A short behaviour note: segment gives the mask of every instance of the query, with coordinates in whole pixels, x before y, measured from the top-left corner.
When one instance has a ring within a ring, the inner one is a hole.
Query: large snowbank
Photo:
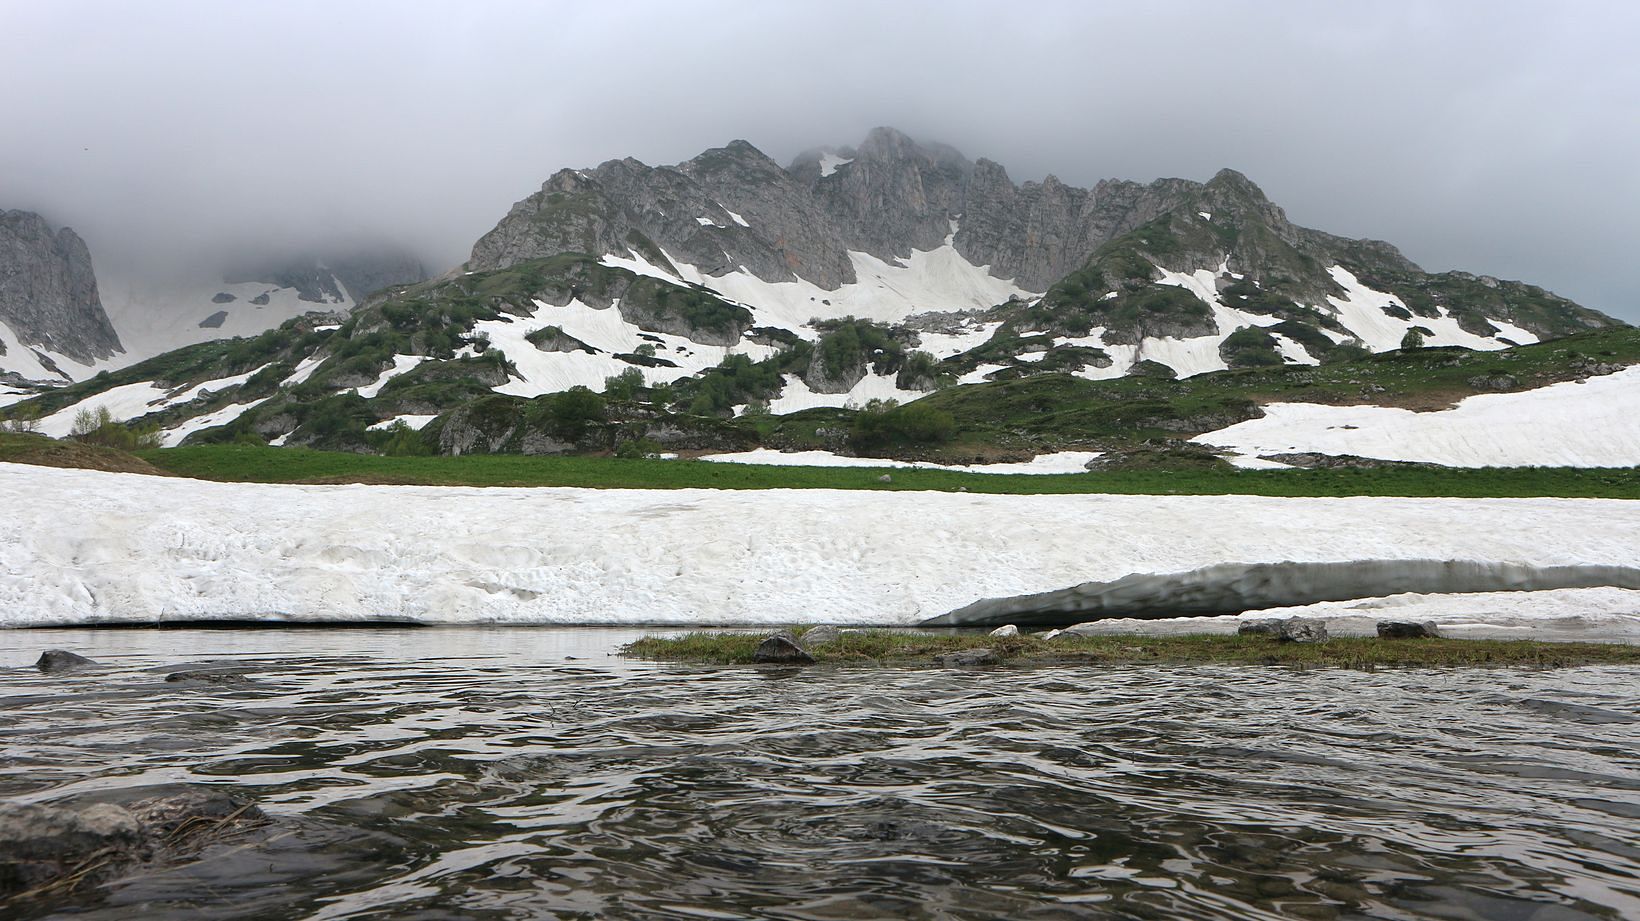
[[[1542,565],[1637,564],[1636,504],[1617,500],[1284,499],[1243,496],[1002,496],[936,492],[511,489],[234,484],[0,464],[0,622],[7,625],[265,616],[314,621],[404,618],[427,622],[743,624],[809,622],[912,624],[982,599],[1040,592],[1135,573],[1178,572],[1219,562],[1338,561],[1393,558],[1496,560]]]
[[[1460,467],[1529,466],[1623,467],[1640,463],[1640,365],[1616,373],[1514,393],[1475,395],[1448,410],[1422,413],[1393,407],[1276,403],[1264,407],[1265,416],[1197,437],[1193,440],[1250,455],[1308,452],[1434,463]]]

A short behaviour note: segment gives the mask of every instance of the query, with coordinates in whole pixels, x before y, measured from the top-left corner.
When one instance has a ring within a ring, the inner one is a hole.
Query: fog
[[[1531,281],[1634,322],[1640,305],[1628,277],[1640,236],[1640,58],[1629,47],[1640,32],[1640,8],[1628,3],[1255,3],[919,2],[727,3],[103,2],[0,0],[0,207],[34,209],[86,236],[100,272],[160,274],[271,251],[392,243],[408,247],[438,270],[460,263],[474,240],[556,169],[626,156],[668,164],[742,137],[783,162],[809,146],[854,144],[879,124],[1002,162],[1016,181],[1053,175],[1082,186],[1104,178],[1208,177],[1225,165],[1247,172],[1295,221],[1345,235],[1388,239],[1429,270],[1456,268]]]

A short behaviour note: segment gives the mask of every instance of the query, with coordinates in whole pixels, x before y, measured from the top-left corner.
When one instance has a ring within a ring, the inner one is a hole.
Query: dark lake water
[[[444,629],[0,632],[0,666],[28,665],[46,648],[73,648],[109,666],[93,674],[45,677],[30,669],[0,670],[0,799],[27,802],[166,783],[230,783],[252,794],[274,822],[181,866],[127,875],[58,913],[79,918],[1028,918],[1488,918],[1528,920],[1640,918],[1640,669],[1402,671],[1062,667],[990,671],[721,669],[652,665],[610,655],[634,630]],[[240,686],[165,684],[167,671],[211,659],[253,667],[256,682]]]

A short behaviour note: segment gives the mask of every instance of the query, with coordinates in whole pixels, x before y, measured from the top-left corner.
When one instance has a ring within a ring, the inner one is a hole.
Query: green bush
[[[936,445],[949,441],[955,435],[956,427],[954,418],[951,414],[920,403],[899,406],[892,401],[879,401],[873,400],[856,415],[849,439],[858,450],[879,450],[891,447]]]

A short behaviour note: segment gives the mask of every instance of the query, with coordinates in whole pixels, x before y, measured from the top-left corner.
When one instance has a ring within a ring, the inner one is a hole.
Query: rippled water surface
[[[158,783],[232,783],[253,794],[275,822],[245,838],[211,847],[192,864],[120,878],[74,911],[90,918],[872,918],[1640,918],[1640,669],[1312,672],[1249,668],[1048,668],[993,671],[718,669],[632,663],[609,654],[635,633],[609,630],[381,630],[0,632],[1,666],[27,665],[46,647],[77,649],[109,666],[95,673],[45,677],[30,669],[0,670],[0,799],[29,802]],[[210,659],[249,666],[256,681],[241,686],[164,683],[166,672]]]

